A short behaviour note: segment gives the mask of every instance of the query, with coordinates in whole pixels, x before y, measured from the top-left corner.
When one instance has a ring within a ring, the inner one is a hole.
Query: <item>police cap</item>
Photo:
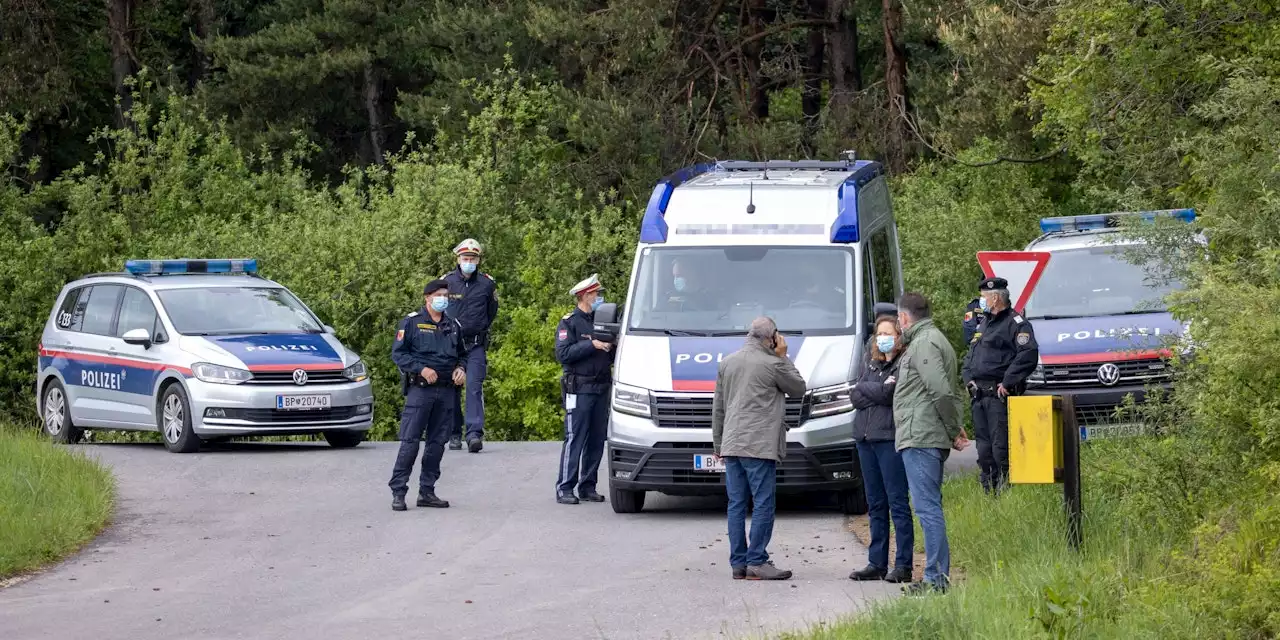
[[[1008,289],[1008,283],[1006,279],[998,277],[989,277],[980,281],[979,286],[979,290],[983,292],[1004,289]]]
[[[448,290],[449,284],[445,279],[434,279],[426,284],[423,291],[424,295],[429,295],[442,289]]]
[[[590,293],[604,289],[598,278],[598,274],[592,274],[592,275],[576,284],[570,291],[570,295],[577,296],[581,294]]]

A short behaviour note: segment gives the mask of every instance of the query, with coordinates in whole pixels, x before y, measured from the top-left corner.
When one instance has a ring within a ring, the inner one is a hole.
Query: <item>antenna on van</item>
[[[756,208],[753,202],[753,182],[749,182],[749,203],[746,208],[746,213],[749,215],[755,212]]]

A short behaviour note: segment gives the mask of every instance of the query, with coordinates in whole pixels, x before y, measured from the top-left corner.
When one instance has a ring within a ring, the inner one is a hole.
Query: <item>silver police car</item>
[[[186,453],[198,450],[203,440],[243,436],[322,434],[332,447],[358,446],[372,425],[374,397],[367,371],[359,356],[344,347],[314,313],[285,287],[257,275],[257,260],[138,260],[127,262],[125,272],[90,275],[64,286],[45,326],[39,351],[36,388],[38,408],[45,431],[58,442],[78,442],[86,428],[158,431],[169,451]]]

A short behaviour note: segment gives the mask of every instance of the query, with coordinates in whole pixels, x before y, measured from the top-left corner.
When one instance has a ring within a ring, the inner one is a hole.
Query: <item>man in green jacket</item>
[[[893,404],[896,429],[896,447],[902,457],[906,471],[910,496],[925,539],[926,564],[923,582],[914,583],[905,589],[910,594],[922,594],[930,591],[945,592],[948,586],[950,557],[941,493],[944,463],[952,449],[962,450],[969,445],[962,426],[961,398],[957,385],[957,359],[953,348],[933,322],[928,300],[918,293],[905,293],[897,304],[906,349],[900,359]]]

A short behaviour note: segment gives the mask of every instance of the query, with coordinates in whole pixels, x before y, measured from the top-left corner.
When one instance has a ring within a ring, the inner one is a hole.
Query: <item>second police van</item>
[[[1072,395],[1082,439],[1135,434],[1140,426],[1126,418],[1117,419],[1116,410],[1130,394],[1140,403],[1151,387],[1168,387],[1171,379],[1170,358],[1183,356],[1185,324],[1175,319],[1165,306],[1165,297],[1182,286],[1177,280],[1153,272],[1154,266],[1138,264],[1131,253],[1141,241],[1120,233],[1122,219],[1137,217],[1150,221],[1159,216],[1191,223],[1196,215],[1190,209],[1151,212],[1119,213],[1042,219],[1042,234],[1025,249],[1052,254],[1022,313],[1033,324],[1040,350],[1040,364],[1027,382],[1029,394]]]
[[[245,436],[322,434],[332,447],[358,446],[372,425],[374,399],[366,368],[359,356],[344,347],[316,315],[284,286],[258,276],[256,260],[129,260],[123,273],[93,274],[64,286],[46,323],[39,350],[36,387],[37,407],[46,433],[57,441],[76,442],[86,429],[157,431],[169,451],[196,452],[203,440]]]
[[[614,372],[607,466],[613,510],[622,513],[638,512],[650,490],[672,495],[702,495],[724,493],[724,463],[712,454],[712,406],[719,361],[743,346],[748,327],[757,316],[771,316],[789,343],[789,355],[809,386],[805,396],[787,400],[785,418],[788,428],[786,457],[777,467],[778,493],[827,492],[837,495],[845,512],[862,513],[867,509],[852,434],[853,411],[848,388],[860,369],[874,303],[895,301],[903,291],[898,239],[884,171],[878,162],[850,160],[836,161],[719,162],[686,168],[662,180],[655,188],[645,212],[621,326]]]

